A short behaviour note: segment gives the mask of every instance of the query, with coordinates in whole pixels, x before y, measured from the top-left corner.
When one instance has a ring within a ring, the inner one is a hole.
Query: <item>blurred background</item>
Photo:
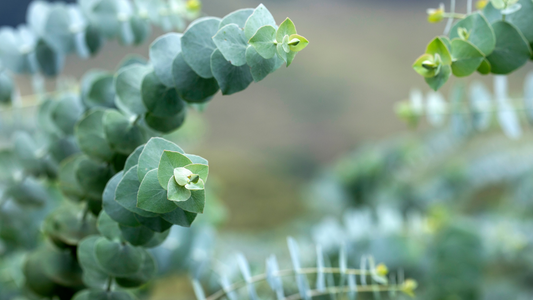
[[[396,268],[403,267],[424,285],[448,277],[445,285],[453,291],[427,291],[426,299],[514,299],[531,291],[524,287],[533,282],[533,274],[527,269],[533,258],[520,256],[512,251],[530,249],[531,225],[522,226],[523,208],[532,206],[533,191],[530,187],[533,165],[529,157],[533,147],[530,128],[518,141],[507,139],[498,129],[466,138],[455,136],[446,130],[436,130],[424,124],[412,130],[397,117],[393,107],[397,102],[407,98],[412,87],[418,87],[424,92],[430,91],[422,78],[411,69],[412,64],[433,37],[442,33],[445,24],[427,24],[426,8],[439,6],[440,1],[274,0],[203,0],[205,14],[221,17],[237,9],[265,4],[280,24],[287,15],[294,21],[299,32],[310,40],[310,45],[289,69],[283,68],[260,83],[254,83],[246,91],[227,97],[218,94],[199,118],[206,135],[199,141],[191,142],[186,150],[209,159],[217,197],[223,205],[225,217],[219,229],[216,247],[222,257],[238,250],[260,261],[270,253],[281,253],[286,236],[307,234],[309,243],[345,236],[363,254],[368,253]],[[75,57],[68,57],[64,74],[78,78],[91,68],[107,69],[118,64],[126,54],[135,53],[148,57],[148,43],[137,48],[123,47],[112,41],[94,58],[83,61]],[[0,15],[0,25],[13,26],[24,22],[28,1],[3,0]],[[156,289],[153,299],[177,299],[167,296],[191,290],[187,281],[170,277]],[[497,255],[495,264],[488,267],[481,260],[487,243],[511,248],[493,250],[512,261],[508,264]],[[525,74],[533,69],[530,64],[509,77],[511,93],[520,94]],[[483,292],[486,286],[507,281],[503,290],[513,290],[510,297],[496,298],[498,294]],[[18,77],[23,96],[31,93],[30,80]],[[477,230],[476,235],[464,229],[446,226],[453,223],[466,225]],[[447,96],[458,79],[453,78],[441,91]],[[480,80],[490,86],[491,79],[476,75],[466,81]],[[360,238],[371,234],[375,242],[361,245]],[[492,212],[504,210],[509,221],[497,221],[500,217]],[[493,273],[501,274],[485,282],[481,279]],[[151,41],[163,33],[155,29]],[[426,234],[432,234],[431,243],[423,239]],[[425,256],[427,249],[432,249],[433,256]],[[460,286],[466,281],[471,281],[471,286]],[[465,220],[463,214],[474,216]],[[492,227],[503,224],[498,231]]]

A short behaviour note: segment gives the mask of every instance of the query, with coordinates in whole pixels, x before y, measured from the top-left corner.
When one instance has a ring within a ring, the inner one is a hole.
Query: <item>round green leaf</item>
[[[129,54],[124,57],[119,64],[118,70],[119,72],[129,67],[134,65],[138,65],[147,66],[149,63],[147,59],[137,54]],[[139,80],[139,88],[142,81],[142,76]]]
[[[22,131],[17,131],[13,136],[14,153],[18,160],[21,164],[25,171],[32,174],[39,174],[42,170],[42,165],[37,156],[36,153],[38,146],[35,140],[28,132]]]
[[[291,41],[295,39],[299,40],[298,44],[289,46],[290,50],[295,52],[299,52],[306,48],[308,46],[309,42],[306,38],[302,36],[297,34],[292,34],[294,35],[289,36],[289,40]]]
[[[168,33],[156,39],[150,47],[150,60],[154,67],[154,71],[161,83],[162,83],[168,87],[174,87],[174,80],[172,70],[172,64],[174,60],[181,51],[181,40],[182,34],[174,33]]]
[[[182,54],[180,52],[174,60],[172,69],[173,71],[174,85],[177,90],[180,97],[186,101],[192,103],[202,103],[210,99],[210,97],[217,93],[219,89],[218,83],[215,78],[206,79],[199,76],[185,61]]]
[[[84,159],[80,160],[78,164],[76,165],[75,174],[77,181],[88,196],[94,199],[101,199],[103,192],[108,181],[113,175],[113,173],[110,167],[104,163],[98,163],[86,157]]]
[[[51,114],[51,118],[55,124],[64,134],[69,135],[74,135],[74,128],[77,122],[80,118],[83,113],[83,107],[78,97],[72,94],[68,94],[61,98],[54,107]]]
[[[37,119],[38,117],[38,125],[42,131],[52,136],[60,137],[63,134],[52,119],[52,115],[54,110],[57,103],[54,99],[48,98],[50,99],[46,99],[39,105]]]
[[[71,27],[71,19],[67,5],[57,4],[51,6],[45,24],[41,29],[44,33],[44,38],[51,47],[56,51],[62,53],[70,53],[74,47],[74,43],[73,34],[70,29]]]
[[[77,261],[76,256],[75,258],[69,249],[60,250],[50,247],[46,249],[42,258],[43,269],[45,276],[51,279],[56,283],[62,286],[73,287],[78,287],[83,285],[82,278],[82,271]]]
[[[439,74],[434,77],[429,78],[425,78],[426,83],[434,90],[436,91],[442,87],[447,81],[449,78],[451,74],[451,67],[446,65],[442,66],[440,71]]]
[[[173,173],[174,179],[178,185],[183,186],[184,186],[188,183],[189,183],[190,178],[193,174],[191,171],[185,168],[181,167],[173,169]]]
[[[145,116],[145,121],[148,126],[152,129],[161,133],[170,133],[176,130],[181,127],[185,120],[186,114],[186,108],[182,112],[171,117],[162,118],[155,116],[148,112]]]
[[[477,70],[480,74],[485,75],[486,75],[490,74],[491,70],[491,66],[488,60],[485,58],[482,62]]]
[[[273,16],[263,4],[260,4],[254,11],[252,15],[248,19],[245,24],[244,28],[245,36],[247,40],[251,39],[261,27],[269,25],[273,26],[277,28],[275,20]]]
[[[190,198],[185,201],[178,202],[174,202],[177,206],[185,211],[191,212],[194,213],[203,213],[205,206],[205,190],[193,190],[189,192],[191,193]]]
[[[205,190],[205,185],[203,181],[204,180],[199,179],[198,182],[190,182],[185,185],[185,188],[191,191]]]
[[[117,222],[124,225],[129,226],[140,226],[140,224],[135,217],[133,212],[129,211],[116,201],[115,200],[115,195],[117,187],[123,176],[125,172],[121,171],[111,178],[108,182],[102,196],[103,202],[103,209],[106,213],[110,217]]]
[[[105,71],[90,71],[84,75],[81,81],[81,91],[82,99],[85,105],[90,108],[93,107],[105,107],[114,108],[115,97],[114,75]]]
[[[216,35],[221,20],[217,18],[208,17],[199,19],[192,23],[182,37],[182,50],[183,58],[187,63],[200,77],[207,78],[212,78],[213,76],[211,69],[210,60],[212,54],[216,47],[215,43],[213,41],[212,37]]]
[[[254,10],[255,9],[241,9],[231,13],[224,17],[220,23],[219,28],[219,29],[229,24],[235,24],[239,26],[239,28],[244,29],[246,22],[251,15],[253,14]]]
[[[105,134],[103,122],[103,117],[105,113],[105,109],[93,109],[86,114],[78,123],[75,127],[75,134],[78,144],[83,152],[90,157],[104,161],[111,161],[114,155],[113,151],[108,144]]]
[[[156,274],[157,269],[155,260],[149,252],[145,251],[144,259],[140,269],[136,273],[126,277],[120,277],[115,279],[118,285],[127,288],[133,288],[141,286],[145,284],[153,278]]]
[[[97,289],[92,290],[84,290],[76,294],[71,300],[132,300],[134,299],[131,295],[126,292],[122,291],[108,291]]]
[[[183,202],[188,200],[191,196],[191,191],[189,190],[183,185],[178,184],[175,177],[173,175],[169,180],[167,189],[168,193],[167,196],[168,200],[175,202]]]
[[[484,55],[471,43],[467,41],[459,39],[454,39],[451,41],[452,53],[453,61],[451,66],[453,74],[458,77],[463,77],[468,76],[475,72],[481,64],[484,59]]]
[[[276,33],[276,39],[278,43],[282,43],[285,36],[290,36],[296,34],[297,34],[297,32],[294,24],[290,18],[288,18],[282,22],[279,27]]]
[[[259,55],[266,59],[270,59],[275,56],[277,51],[275,42],[276,42],[276,28],[270,25],[267,25],[260,28],[256,33],[249,41],[250,45],[253,46]]]
[[[492,24],[496,37],[496,46],[493,52],[487,58],[491,66],[491,72],[495,74],[508,74],[524,65],[529,59],[531,55],[531,50],[528,44],[522,35],[515,26],[504,21],[499,21]]]
[[[157,232],[155,232],[153,237],[148,243],[143,245],[144,248],[153,248],[157,247],[163,243],[166,239],[168,236],[170,232],[170,230],[168,230],[161,233]],[[179,209],[180,208],[176,209],[179,210]]]
[[[120,241],[121,239],[121,232],[119,228],[119,224],[115,221],[104,211],[103,211],[98,215],[97,226],[98,230],[102,235],[110,240]]]
[[[277,50],[278,56],[286,62],[288,68],[292,62],[297,54],[297,52],[292,52],[292,51],[287,53],[283,48],[283,44],[279,43],[277,46]]]
[[[186,108],[185,102],[179,97],[176,89],[172,87],[168,87],[161,82],[158,79],[154,72],[152,72],[144,77],[141,90],[143,103],[151,114],[158,117],[171,117],[178,114]]]
[[[49,153],[53,159],[57,162],[61,162],[73,155],[81,153],[79,149],[74,136],[67,136],[51,142],[48,149]]]
[[[46,42],[41,40],[37,44],[35,50],[35,55],[37,64],[42,74],[49,77],[53,77],[57,76],[64,67],[65,58],[63,54],[56,51],[49,46]]]
[[[8,76],[6,72],[1,72],[0,75],[0,103],[3,104],[7,104],[11,103],[12,99],[13,91],[13,80]]]
[[[218,48],[211,57],[211,67],[214,75],[221,89],[223,95],[230,95],[241,91],[247,88],[253,80],[250,69],[247,65],[237,67],[228,62],[224,57]]]
[[[207,181],[209,170],[209,166],[205,164],[191,164],[184,167],[189,170],[194,174],[198,174],[205,184]]]
[[[486,18],[481,13],[477,12],[470,15],[456,23],[451,30],[450,35],[450,39],[460,38],[458,33],[460,28],[464,28],[468,33],[468,37],[467,41],[471,43],[476,47],[486,56],[490,54],[493,51],[496,44],[496,38],[493,30]]]
[[[62,193],[70,199],[76,201],[81,201],[85,196],[85,192],[80,185],[77,180],[75,174],[76,168],[79,163],[80,162],[85,159],[83,154],[78,154],[68,158],[61,163],[59,173],[59,183]]]
[[[165,150],[173,151],[181,153],[185,153],[180,147],[173,143],[162,138],[155,137],[157,138],[151,138],[145,146],[139,158],[138,177],[140,183],[144,177],[150,170],[157,169],[162,155]]]
[[[283,49],[286,53],[289,53],[291,51],[288,44],[289,42],[289,37],[287,34],[283,39],[281,45]]]
[[[126,161],[124,169],[126,172],[130,169],[136,165],[138,165],[139,158],[141,154],[144,149],[144,145],[140,145],[142,146],[137,147],[132,154],[130,154]]]
[[[39,295],[46,297],[51,297],[55,294],[56,288],[56,284],[49,278],[45,274],[42,262],[43,257],[44,247],[38,250],[29,254],[24,265],[23,270],[24,275],[26,279],[26,284],[31,290]]]
[[[433,55],[429,54],[424,54],[418,58],[413,65],[413,69],[419,74],[424,77],[429,78],[430,78],[434,77],[437,72],[441,69],[437,66],[429,68],[424,66],[424,63],[428,62],[433,63],[435,63]]]
[[[100,238],[96,243],[95,250],[96,259],[100,267],[109,274],[115,277],[121,277],[130,275],[137,272],[140,268],[144,259],[144,253],[141,248],[137,248],[127,243],[123,243],[110,241],[105,238]]]
[[[190,227],[194,221],[197,215],[197,214],[185,211],[180,208],[177,208],[177,209],[170,213],[165,214],[161,215],[161,219],[162,218],[166,221],[172,224],[184,227]]]
[[[25,26],[21,26],[16,29],[4,27],[0,30],[0,39],[2,42],[0,45],[0,55],[3,65],[15,73],[22,74],[33,73],[35,68],[30,62],[29,54],[22,54],[19,50],[20,44],[27,44],[29,52],[33,50],[35,45],[35,41],[25,41],[21,35],[33,37],[33,34]]]
[[[440,37],[436,37],[429,43],[426,50],[426,54],[431,54],[429,55],[435,56],[436,53],[440,56],[443,65],[450,65],[452,62],[452,58],[448,48],[441,38]]]
[[[531,25],[533,18],[533,1],[527,0],[521,0],[516,3],[521,6],[520,10],[513,13],[505,16],[505,21],[506,21],[516,26],[524,36],[531,45],[533,42],[533,29]],[[494,7],[491,2],[484,7],[483,13],[491,23],[497,21],[502,20],[502,12]]]
[[[134,42],[133,40],[134,45],[139,45],[143,43],[151,34],[151,28],[150,23],[146,20],[136,15],[133,15],[130,19],[130,24],[134,37]]]
[[[153,239],[155,232],[150,229],[144,226],[129,227],[129,226],[120,225],[120,230],[124,239],[130,243],[135,246],[143,246],[149,243]]]
[[[219,30],[213,38],[215,44],[227,61],[229,61],[232,65],[237,66],[242,66],[246,64],[246,59],[245,55],[248,42],[245,37],[244,32],[238,25],[234,24],[228,24]]]
[[[167,231],[172,225],[172,224],[164,220],[163,218],[159,217],[148,218],[140,216],[136,216],[139,222],[143,225],[156,232],[162,233],[163,232]]]
[[[108,38],[116,37],[119,32],[120,26],[120,22],[117,16],[120,13],[127,13],[123,9],[129,6],[127,1],[126,3],[113,0],[98,0],[96,1],[81,1],[80,6],[84,12],[90,23],[94,26]]]
[[[142,129],[130,119],[119,112],[115,110],[107,110],[103,117],[103,122],[106,138],[109,144],[114,151],[122,154],[129,155],[138,147],[146,142],[146,136]]]
[[[149,217],[154,217],[158,215],[141,209],[137,207],[137,196],[140,184],[138,177],[138,166],[133,167],[124,174],[124,176],[119,183],[115,195],[115,201],[128,210],[138,215]]]
[[[133,64],[120,69],[115,77],[115,81],[114,82],[117,96],[115,100],[117,102],[117,106],[126,108],[131,114],[140,115],[144,114],[147,110],[142,101],[141,87],[144,77],[152,71],[152,68],[139,64]]]
[[[57,209],[46,218],[43,224],[43,232],[51,238],[58,246],[62,246],[66,245],[71,246],[75,246],[83,239],[87,236],[97,233],[96,224],[96,220],[92,215],[88,214],[83,218],[84,213],[77,207],[69,205]]]
[[[176,209],[175,205],[167,199],[167,193],[165,189],[161,186],[158,180],[158,170],[155,169],[148,172],[141,183],[138,194],[137,203],[137,207],[147,211],[156,213],[161,214],[170,212]]]
[[[83,46],[86,46],[90,54],[93,55],[97,53],[100,49],[104,43],[104,38],[100,32],[95,26],[89,25],[86,29],[84,39],[85,45]]]
[[[186,156],[191,160],[193,164],[201,164],[208,165],[208,161],[204,158],[197,155],[189,154],[185,154],[185,156]]]
[[[192,164],[192,161],[180,152],[168,151],[164,151],[161,157],[158,167],[157,176],[161,187],[166,189],[168,184],[169,179],[173,176],[175,168],[184,167],[188,165]]]
[[[47,201],[49,196],[45,188],[35,179],[31,177],[26,177],[21,181],[13,184],[6,192],[6,197],[11,197],[18,203],[22,205],[29,205],[40,206],[44,205]]]

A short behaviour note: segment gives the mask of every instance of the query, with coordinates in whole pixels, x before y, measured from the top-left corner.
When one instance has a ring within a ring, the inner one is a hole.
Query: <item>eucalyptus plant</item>
[[[438,9],[428,10],[429,22],[438,22],[446,18],[450,19],[443,35],[434,38],[428,45],[424,54],[415,61],[413,67],[416,72],[423,76],[430,87],[435,90],[440,89],[447,81],[452,73],[457,77],[466,77],[477,71],[482,75],[491,74],[503,75],[511,73],[523,66],[533,57],[532,47],[533,43],[533,2],[529,0],[491,0],[491,1],[478,1],[478,11],[472,12],[469,6],[467,14],[461,14],[454,11],[446,12],[443,5]],[[455,9],[455,0],[452,0],[452,9]],[[457,18],[458,22],[452,23]]]
[[[220,89],[224,96],[247,89],[251,82],[261,80],[284,64],[291,65],[297,53],[307,46],[308,40],[298,34],[292,21],[288,18],[278,27],[271,13],[261,4],[256,8],[236,11],[223,18],[203,17],[192,22],[183,34],[171,32],[157,38],[150,47],[149,61],[137,58],[126,59],[115,72],[92,70],[84,75],[78,89],[72,86],[52,94],[37,90],[41,98],[37,121],[38,127],[33,134],[22,132],[14,134],[14,148],[6,150],[3,161],[12,172],[1,180],[5,187],[2,205],[46,204],[59,189],[68,201],[59,201],[44,220],[42,228],[47,240],[28,255],[24,265],[25,289],[23,295],[28,298],[93,299],[133,299],[131,289],[143,286],[156,275],[156,260],[148,250],[164,242],[173,224],[189,228],[198,214],[204,213],[209,169],[207,159],[187,153],[174,143],[161,137],[183,126],[189,107],[204,107]],[[200,1],[172,1],[80,0],[77,4],[68,5],[34,1],[28,12],[28,25],[17,29],[3,28],[0,34],[7,42],[0,46],[0,59],[7,68],[0,75],[1,101],[7,103],[17,94],[8,73],[56,76],[62,68],[65,55],[76,51],[82,58],[95,54],[106,39],[117,38],[125,45],[139,44],[148,37],[151,22],[168,30],[184,28],[184,21],[200,16]]]
[[[446,125],[446,121],[465,135],[470,135],[476,133],[483,133],[489,131],[496,121],[508,138],[515,139],[523,137],[524,127],[533,123],[533,74],[528,74],[525,79],[522,97],[511,98],[509,95],[507,78],[503,76],[495,76],[493,93],[480,81],[472,82],[469,87],[462,83],[458,83],[452,88],[448,101],[442,93],[433,91],[428,92],[425,96],[419,89],[413,89],[410,94],[409,100],[400,102],[396,105],[396,110],[399,117],[412,127],[417,127],[424,116],[429,124],[437,129]]]
[[[466,137],[446,128],[432,131],[421,136],[412,134],[391,138],[377,143],[367,144],[344,156],[320,174],[306,190],[308,203],[313,203],[323,221],[313,221],[313,242],[324,245],[323,251],[333,261],[337,260],[342,246],[353,250],[351,258],[370,253],[379,261],[385,263],[392,272],[400,269],[419,282],[418,297],[425,299],[463,298],[468,299],[517,299],[531,296],[532,290],[526,279],[531,273],[530,251],[533,240],[528,233],[531,229],[531,194],[533,190],[533,161],[530,154],[533,149],[529,135],[513,143],[496,132]],[[327,204],[322,201],[325,196],[329,199]]]

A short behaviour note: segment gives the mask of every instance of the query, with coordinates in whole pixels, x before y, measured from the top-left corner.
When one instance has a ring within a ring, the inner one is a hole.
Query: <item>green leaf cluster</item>
[[[0,38],[3,42],[0,46],[0,59],[8,69],[15,73],[22,74],[32,74],[39,73],[49,76],[57,76],[63,69],[65,58],[68,54],[76,53],[81,59],[96,55],[106,41],[114,38],[124,45],[138,45],[142,43],[150,36],[152,24],[160,27],[167,31],[176,30],[183,30],[187,21],[196,19],[200,15],[199,7],[190,7],[183,1],[176,1],[170,2],[159,0],[138,0],[134,1],[116,0],[81,0],[76,4],[52,3],[45,1],[37,0],[30,4],[26,17],[26,24],[15,28],[3,27],[0,31]]]
[[[78,92],[70,86],[62,87],[63,81],[59,81],[59,91],[53,95],[39,94],[41,100],[35,122],[38,127],[34,133],[18,132],[13,137],[13,147],[0,151],[0,165],[4,171],[0,176],[0,186],[9,204],[19,208],[18,215],[26,216],[13,225],[16,216],[0,219],[0,238],[13,238],[13,233],[25,229],[23,222],[32,216],[25,209],[47,208],[35,221],[43,220],[42,231],[47,238],[46,243],[28,256],[24,272],[30,292],[41,297],[67,299],[133,299],[121,289],[136,288],[146,284],[156,273],[155,259],[145,250],[160,245],[167,237],[173,224],[189,228],[198,215],[204,213],[206,197],[205,192],[209,169],[207,160],[195,155],[185,153],[179,146],[158,136],[175,131],[184,123],[188,108],[207,104],[220,89],[225,96],[243,90],[253,81],[259,81],[280,67],[284,61],[290,66],[297,52],[306,47],[308,41],[297,33],[289,18],[278,27],[269,11],[261,4],[257,9],[243,9],[230,14],[222,19],[207,17],[194,21],[184,34],[169,33],[157,38],[150,47],[149,60],[133,56],[124,60],[116,71],[93,70],[83,75]],[[0,60],[7,69],[0,70],[0,103],[9,103],[15,90],[9,72],[56,76],[61,71],[66,55],[75,52],[83,58],[97,53],[105,40],[114,39],[125,45],[138,45],[149,35],[151,22],[166,29],[185,29],[185,21],[199,17],[201,4],[197,1],[119,0],[80,0],[76,6],[34,0],[28,13],[28,25],[15,29],[1,28],[0,35],[5,43],[0,44]],[[270,27],[275,29],[271,32],[272,46],[261,40],[263,30]],[[48,207],[52,198],[56,204],[66,199],[71,201],[61,205]],[[275,50],[273,54],[263,55],[265,46]]]
[[[483,75],[490,74],[509,74],[523,66],[529,59],[533,58],[533,52],[531,47],[533,43],[533,2],[529,0],[517,0],[509,1],[499,0],[489,2],[482,11],[472,13],[454,24],[448,37],[442,36],[434,39],[428,46],[426,53],[416,60],[413,66],[416,72],[423,76],[428,84],[432,89],[437,90],[443,86],[452,74],[458,77],[466,77],[477,71]],[[443,59],[443,56],[451,58],[451,60]],[[438,49],[437,53],[431,50]]]

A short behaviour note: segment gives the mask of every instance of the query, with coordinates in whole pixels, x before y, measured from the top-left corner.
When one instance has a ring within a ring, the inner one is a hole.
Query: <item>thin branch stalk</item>
[[[289,276],[297,274],[315,274],[320,272],[332,274],[340,274],[342,273],[348,275],[372,275],[371,271],[364,271],[356,269],[348,269],[343,273],[340,268],[321,268],[320,270],[317,268],[303,268],[298,271],[292,270],[294,269],[281,270],[273,274],[273,276],[278,277],[282,277]],[[216,300],[221,298],[234,291],[244,287],[248,284],[252,283],[256,283],[267,279],[267,274],[261,274],[252,277],[248,282],[244,281],[237,282],[231,285],[226,289],[222,289],[217,292],[206,298],[206,300]],[[381,287],[387,287],[386,291],[390,290],[390,286],[378,286]],[[293,298],[286,298],[289,299],[295,299]]]

